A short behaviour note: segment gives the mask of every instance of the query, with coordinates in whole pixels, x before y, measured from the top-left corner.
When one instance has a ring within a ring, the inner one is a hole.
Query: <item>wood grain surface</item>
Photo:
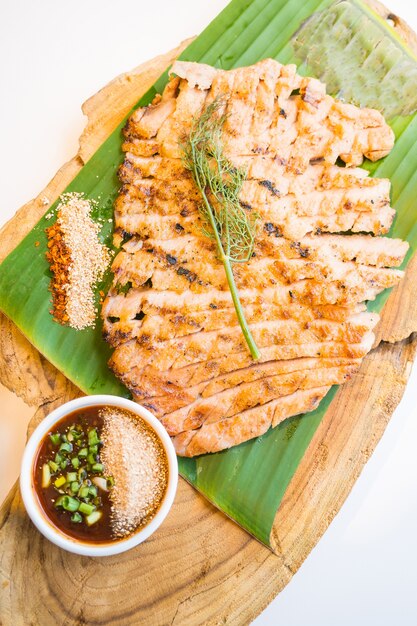
[[[417,307],[413,306],[417,293],[417,262],[415,258],[410,264],[405,279],[389,298],[379,330],[377,346],[364,361],[359,373],[339,391],[317,432],[287,491],[276,516],[271,539],[275,554],[260,544],[210,504],[181,479],[173,508],[163,525],[148,541],[129,552],[116,557],[93,559],[69,554],[52,545],[35,530],[24,510],[17,485],[11,491],[0,511],[0,623],[4,626],[92,624],[135,625],[186,625],[248,624],[286,585],[316,544],[340,508],[374,449],[403,393],[417,348]],[[52,203],[65,188],[86,161],[140,97],[188,43],[184,42],[179,48],[153,60],[118,78],[85,103],[83,110],[88,119],[77,156],[64,166],[40,195],[24,206],[1,232],[1,259],[8,254],[45,212],[44,196]],[[81,393],[38,353],[9,320],[0,315],[0,381],[36,409],[29,431],[53,408]],[[378,3],[379,12],[390,19],[405,39],[415,45],[415,34]]]

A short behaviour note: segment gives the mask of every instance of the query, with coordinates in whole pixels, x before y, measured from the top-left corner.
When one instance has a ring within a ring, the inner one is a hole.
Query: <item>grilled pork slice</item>
[[[141,353],[136,342],[132,341],[120,345],[113,353],[110,364],[115,373],[132,392],[138,403],[152,396],[180,392],[186,387],[196,385],[253,365],[253,361],[247,350],[236,353],[229,353],[218,358],[166,371],[157,370],[151,366],[143,366]],[[354,360],[363,358],[370,350],[374,341],[374,334],[370,332],[365,335],[360,343],[354,344],[333,341],[299,345],[280,345],[268,346],[262,349],[260,362],[290,360],[306,357],[314,357],[326,359],[343,359]]]
[[[393,133],[378,111],[360,108],[331,99],[319,81],[297,75],[295,67],[267,59],[251,67],[224,71],[203,65],[179,62],[172,67],[172,77],[161,96],[157,96],[151,105],[135,111],[125,127],[125,160],[118,173],[123,186],[115,205],[115,244],[123,246],[113,263],[114,280],[102,310],[105,336],[115,349],[109,364],[137,400],[157,414],[172,434],[178,454],[189,456],[218,451],[259,435],[286,418],[314,409],[332,384],[340,384],[357,369],[363,356],[372,348],[377,315],[366,312],[365,302],[399,281],[403,273],[397,269],[408,251],[408,243],[379,236],[388,233],[395,214],[390,204],[390,181],[371,177],[359,167],[364,157],[374,160],[386,155],[393,146]],[[239,326],[223,268],[214,245],[204,233],[200,212],[201,196],[182,160],[181,145],[196,118],[216,98],[225,117],[222,139],[225,151],[234,165],[245,169],[246,175],[239,198],[243,209],[258,215],[254,254],[250,261],[233,269],[243,309],[262,357],[254,363]],[[340,157],[349,167],[335,165]]]
[[[233,164],[246,170],[246,181],[270,181],[280,197],[288,194],[299,195],[326,189],[330,190],[347,189],[360,186],[364,189],[379,185],[379,179],[371,178],[366,170],[359,168],[343,168],[320,161],[313,161],[304,172],[296,174],[288,170],[285,164],[280,159],[266,155],[254,154],[245,156],[233,155]],[[177,179],[192,181],[191,176],[184,168],[181,158],[165,158],[156,154],[151,157],[138,156],[134,151],[135,144],[124,143],[125,160],[119,171],[119,175],[123,182],[131,182],[135,180],[151,178],[160,181],[164,180],[170,182]],[[389,186],[389,181],[382,183]],[[269,192],[274,195],[272,187]]]
[[[278,165],[275,177],[271,177],[270,166],[265,173],[269,178],[245,180],[240,197],[244,207],[257,212],[264,224],[274,224],[281,234],[290,238],[299,238],[318,229],[325,232],[337,232],[350,230],[355,232],[366,231],[381,235],[389,230],[395,213],[389,206],[389,181],[385,179],[376,179],[353,176],[337,177],[333,174],[326,174],[326,168],[309,166],[296,184],[291,184],[291,178],[285,175],[285,168]],[[202,237],[202,224],[194,218],[198,215],[198,195],[189,174],[180,168],[180,160],[174,168],[175,159],[165,159],[168,163],[167,168],[174,178],[160,180],[154,177],[142,178],[142,169],[127,159],[120,169],[120,175],[125,185],[116,206],[116,217],[119,228],[137,233],[142,237],[167,238],[174,233],[191,232]],[[175,197],[181,207],[179,216],[176,205],[171,202]],[[335,186],[329,188],[328,183],[335,178]],[[185,205],[182,201],[184,196],[188,201]],[[294,215],[304,219],[294,220]],[[310,188],[316,182],[317,189]],[[335,166],[327,166],[333,171]],[[324,177],[328,184],[322,183]],[[317,175],[313,174],[317,168]]]
[[[281,215],[272,208],[255,208],[259,216],[258,225],[258,239],[285,237],[291,240],[298,240],[309,234],[330,233],[338,233],[346,231],[359,232],[370,232],[378,236],[389,232],[395,213],[390,206],[384,206],[376,211],[370,212],[352,210],[326,216],[298,217],[296,221],[294,217]],[[185,209],[181,211],[185,216],[151,214],[116,214],[119,233],[126,232],[137,235],[144,239],[169,240],[178,235],[190,235],[202,239],[202,233],[204,225],[199,215],[193,210]]]
[[[257,248],[264,256],[278,257],[280,259],[304,259],[310,261],[319,261],[330,266],[336,261],[353,261],[363,265],[370,265],[380,267],[399,266],[403,261],[409,248],[409,244],[399,239],[392,239],[385,237],[377,237],[362,235],[353,235],[349,236],[322,234],[320,235],[310,235],[295,241],[282,238],[271,237],[260,241]]]
[[[132,252],[127,249],[120,252],[113,263],[112,270],[118,282],[122,285],[131,282],[134,287],[141,287],[151,279],[157,290],[174,290],[180,292],[189,289],[194,292],[200,292],[209,287],[222,291],[227,290],[228,286],[223,266],[217,261],[215,253],[210,245],[201,246],[205,253],[202,258],[192,253],[199,247],[191,237],[157,243],[150,239],[139,249]],[[237,267],[234,272],[237,286],[240,290],[249,289],[265,289],[274,285],[283,285],[290,284],[309,278],[327,282],[344,280],[348,283],[357,283],[359,279],[372,280],[375,286],[380,285],[383,289],[387,281],[398,280],[403,274],[398,270],[371,267],[352,262],[344,262],[333,260],[332,264],[304,259],[280,260],[256,256],[243,266]]]
[[[219,357],[222,353],[242,351],[245,347],[245,340],[239,326],[235,326],[229,329],[224,329],[220,332],[216,331],[201,332],[160,342],[149,342],[149,337],[140,337],[137,342],[142,355],[142,361],[144,365],[150,365],[162,371],[174,367],[174,368]],[[359,313],[347,321],[339,323],[326,320],[316,320],[310,323],[302,324],[293,320],[281,320],[252,324],[251,329],[254,338],[259,348],[265,347],[273,344],[281,344],[285,345],[313,343],[320,341],[337,341],[349,343],[359,343],[365,334],[374,328],[379,319],[378,315],[370,313]]]
[[[179,310],[171,314],[152,312],[144,313],[138,301],[139,291],[131,290],[127,296],[117,295],[106,301],[103,312],[103,331],[107,340],[115,346],[131,339],[136,339],[144,335],[148,335],[159,341],[203,331],[217,330],[237,325],[237,319],[234,307],[222,308],[210,308],[206,311],[201,311],[186,313]],[[296,304],[286,306],[281,306],[266,304],[256,304],[246,306],[245,313],[248,323],[253,323],[259,320],[268,321],[279,319],[293,319],[305,324],[318,318],[336,321],[343,321],[353,314],[364,310],[364,305],[356,305],[349,307],[327,306],[310,307]]]
[[[178,455],[190,457],[207,453],[211,453],[226,449],[263,434],[271,427],[274,427],[289,417],[312,411],[317,407],[321,399],[328,393],[330,386],[306,390],[299,390],[292,394],[278,398],[260,407],[253,408],[228,418],[224,418],[214,423],[205,424],[199,429],[184,431],[172,439]]]
[[[188,306],[182,295],[173,293],[169,302],[165,302],[163,293],[131,289],[125,294],[114,292],[103,304],[102,312],[105,324],[111,324],[137,321],[140,327],[153,332],[160,327],[162,320],[170,324],[169,336],[173,336],[182,325],[192,328],[195,332],[201,330],[214,330],[218,328],[232,325],[236,323],[236,315],[232,302],[224,298],[222,305],[207,304],[206,308]],[[342,321],[353,314],[366,310],[365,304],[359,304],[348,307],[343,307],[335,305],[326,305],[314,307],[291,302],[287,305],[277,305],[261,299],[249,301],[245,308],[246,317],[252,321],[259,319],[267,320],[280,318],[285,319],[293,319],[306,322],[316,319],[327,319],[337,321]]]
[[[270,361],[263,363],[253,364],[246,368],[234,371],[204,382],[188,389],[198,389],[201,397],[205,398],[213,396],[221,391],[234,387],[243,383],[261,379],[270,376],[276,376],[280,374],[288,374],[295,372],[330,368],[334,370],[337,368],[352,368],[354,371],[361,363],[361,359],[335,358],[329,358],[317,357],[315,358],[299,358],[290,360],[276,361]]]
[[[226,297],[227,293],[213,291],[209,300],[200,304],[197,299],[191,292],[184,292],[180,294],[173,292],[165,292],[168,296],[164,305],[164,293],[149,289],[143,290],[130,289],[126,295],[113,293],[111,298],[106,301],[103,312],[108,315],[119,315],[121,321],[128,321],[139,314],[144,324],[154,322],[151,317],[164,317],[167,322],[170,318],[174,324],[183,320],[189,320],[189,324],[196,328],[197,324],[206,328],[205,323],[214,324],[217,320],[222,321],[222,326],[228,326],[227,319],[232,321],[231,312],[235,311],[231,298]],[[310,321],[314,319],[327,319],[337,321],[344,320],[352,314],[366,310],[366,306],[362,303],[346,307],[335,305],[322,305],[314,306],[297,303],[292,300],[281,304],[272,302],[273,294],[270,290],[266,290],[266,296],[270,296],[271,302],[259,296],[252,290],[246,290],[245,295],[245,310],[254,321],[257,315],[262,319],[267,320],[271,317],[286,319],[292,318],[301,321]],[[217,299],[217,305],[212,301]]]
[[[336,101],[325,93],[324,86],[318,80],[298,76],[294,65],[283,66],[269,58],[253,66],[229,71],[215,70],[211,67],[182,62],[173,63],[172,73],[181,78],[179,84],[176,77],[169,83],[161,101],[154,105],[153,120],[158,106],[166,112],[168,98],[175,98],[175,110],[166,118],[161,114],[161,126],[155,134],[155,123],[147,125],[144,115],[133,130],[128,126],[126,135],[128,140],[133,136],[146,141],[154,137],[159,145],[159,155],[175,158],[181,156],[179,144],[185,132],[190,128],[193,117],[199,114],[204,106],[220,96],[224,102],[224,110],[227,116],[224,132],[224,143],[230,155],[272,154],[286,160],[292,170],[301,172],[311,159],[323,159],[334,164],[339,156],[350,165],[361,164],[364,155],[373,160],[380,158],[392,148],[394,136],[379,112],[368,109],[362,109]]]
[[[231,388],[220,391],[213,397],[193,400],[192,394],[184,393],[183,398],[178,394],[174,397],[167,396],[155,397],[145,403],[146,407],[152,410],[161,421],[171,436],[187,430],[198,428],[204,423],[211,423],[253,407],[262,405],[276,398],[291,394],[300,389],[307,389],[323,386],[343,383],[357,370],[357,366],[350,365],[342,367],[306,370],[283,375],[265,376],[255,381],[244,382]]]
[[[340,204],[338,198],[333,198],[334,203],[326,205],[320,198],[313,199],[307,203],[303,213],[299,208],[302,198],[295,199],[289,195],[271,203],[255,203],[253,197],[242,196],[242,206],[255,210],[258,216],[258,231],[267,236],[283,236],[289,239],[297,240],[310,233],[324,232],[337,233],[345,231],[360,232],[368,232],[380,235],[388,232],[395,214],[394,210],[386,204],[378,205],[376,198],[371,205],[373,210],[368,210],[365,205],[357,206],[350,201],[345,199],[348,194],[344,194]],[[144,239],[168,240],[178,235],[189,234],[201,239],[204,225],[197,211],[197,204],[193,201],[184,201],[178,195],[178,203],[181,208],[180,214],[172,212],[165,200],[155,199],[153,206],[144,192],[147,205],[139,203],[131,198],[132,194],[122,196],[122,201],[117,203],[116,217],[118,228],[122,231],[138,235]],[[130,209],[133,205],[138,211],[143,205],[143,211],[134,214]]]
[[[227,398],[233,397],[232,390],[240,390],[247,398],[256,397],[257,389],[267,386],[266,394],[275,393],[278,383],[281,389],[290,384],[311,384],[303,382],[307,376],[311,379],[320,375],[325,376],[330,385],[330,380],[338,380],[334,384],[342,382],[360,366],[360,359],[316,359],[300,358],[286,361],[277,361],[250,366],[221,377],[215,378],[184,389],[172,385],[166,386],[167,390],[163,395],[157,395],[160,390],[160,378],[157,371],[154,376],[154,389],[148,388],[148,394],[142,402],[159,417],[165,414],[175,412],[179,416],[189,409],[195,413],[194,408],[200,406],[198,400],[206,399],[217,394],[223,394],[215,397],[215,403],[226,402]],[[203,417],[204,412],[198,409],[197,413]],[[183,413],[176,411],[184,407]],[[229,395],[222,393],[226,391],[230,391]],[[202,406],[209,405],[205,402]]]
[[[235,158],[236,165],[242,165],[246,171],[247,178],[243,183],[240,197],[246,206],[260,210],[271,205],[277,214],[326,215],[345,210],[374,211],[379,207],[389,204],[390,183],[388,179],[368,178],[357,174],[358,169],[353,169],[343,176],[335,174],[335,169],[342,169],[329,165],[308,166],[302,174],[295,175],[271,158],[249,157],[241,162]],[[141,205],[137,204],[136,209],[142,211],[149,207],[149,199],[158,200],[155,209],[164,214],[173,209],[170,199],[173,193],[179,196],[184,193],[191,197],[195,194],[195,189],[190,173],[185,170],[180,159],[161,159],[156,166],[152,163],[153,159],[146,159],[128,155],[119,170],[119,178],[129,187],[131,194],[142,201]],[[121,205],[120,212],[125,208]]]
[[[182,367],[174,370],[161,371],[149,366],[142,368],[136,344],[132,342],[121,346],[113,353],[112,366],[114,370],[132,392],[135,398],[140,402],[147,398],[157,395],[180,392],[186,387],[213,380],[213,379],[253,365],[253,361],[246,351],[225,355],[219,358]],[[359,344],[349,344],[341,342],[325,342],[290,346],[284,345],[263,347],[260,362],[274,361],[277,363],[283,360],[296,360],[306,357],[316,357],[320,359],[345,359],[352,361],[363,358],[372,347],[374,340],[374,333],[368,332]]]
[[[361,359],[335,358],[302,358],[256,363],[219,376],[216,376],[185,388],[175,384],[169,379],[169,386],[166,382],[172,372],[159,372],[146,367],[141,374],[147,382],[147,391],[146,400],[148,408],[152,406],[154,397],[159,404],[162,397],[168,404],[168,397],[170,399],[168,407],[170,411],[192,403],[199,398],[207,398],[223,391],[245,383],[261,380],[272,376],[285,375],[302,371],[306,373],[310,370],[318,369],[351,367],[353,369],[359,367]]]
[[[197,294],[187,290],[180,293],[172,291],[159,291],[148,285],[147,288],[132,290],[143,313],[160,311],[168,315],[182,313],[186,313],[233,306],[230,291],[218,291],[214,289],[209,289]],[[317,282],[305,280],[294,284],[290,287],[272,287],[259,291],[255,289],[242,290],[240,294],[242,303],[245,307],[249,305],[267,303],[280,306],[297,305],[303,305],[302,298],[306,298],[306,305],[315,306],[311,300],[314,294],[323,302],[319,304],[325,306],[339,304],[337,300],[347,300],[346,295],[347,285],[338,282],[322,285]],[[348,288],[353,290],[352,298],[353,304],[367,300],[373,299],[378,291],[375,285],[354,285],[350,284]],[[125,286],[129,287],[128,279],[125,283],[116,284],[109,294],[109,299]],[[397,283],[401,275],[393,274],[390,287]],[[104,309],[107,310],[107,301]]]
[[[274,266],[275,271],[280,273],[281,278],[285,278],[287,282],[291,284],[298,281],[306,279],[320,279],[324,282],[359,280],[373,282],[382,286],[393,279],[399,281],[403,275],[403,271],[364,265],[351,261],[341,262],[335,261],[330,265],[323,262],[315,262],[311,261],[307,262],[303,259],[292,259],[294,260],[277,261]]]
[[[161,342],[152,342],[144,336],[141,342],[131,341],[120,345],[113,355],[112,364],[118,372],[128,371],[128,365],[150,366],[161,371],[180,368],[189,365],[220,358],[225,354],[245,351],[246,345],[239,326],[219,331],[201,332]],[[282,354],[288,354],[292,356],[280,356],[274,358],[294,358],[294,356],[312,356],[297,353],[295,346],[311,345],[326,342],[333,342],[347,344],[346,352],[349,353],[349,344],[360,344],[377,323],[379,316],[369,313],[361,313],[354,316],[348,321],[338,323],[325,320],[318,320],[305,324],[301,324],[293,320],[281,321],[261,322],[252,325],[251,329],[259,348],[267,348],[273,345],[282,346]]]
[[[296,220],[284,220],[280,227],[282,235],[290,239],[299,239],[310,233],[318,233],[322,232],[337,233],[345,231],[351,231],[355,233],[364,232],[373,233],[378,236],[388,233],[393,221],[396,212],[390,207],[385,206],[377,212],[373,213],[352,211],[341,214],[332,215],[325,217],[300,217]],[[274,222],[274,217],[272,213],[273,224]]]

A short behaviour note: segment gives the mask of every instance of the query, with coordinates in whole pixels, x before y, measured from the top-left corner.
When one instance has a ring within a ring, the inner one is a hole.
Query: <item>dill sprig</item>
[[[227,115],[218,111],[223,105],[222,98],[216,98],[199,117],[194,120],[190,133],[182,145],[184,166],[190,171],[204,201],[200,207],[200,213],[204,220],[203,233],[216,242],[219,257],[223,264],[237,317],[252,357],[258,359],[260,354],[249,328],[240,300],[233,273],[232,264],[249,262],[253,253],[258,215],[253,211],[249,212],[243,208],[239,200],[239,195],[246,176],[245,169],[234,166],[224,155],[222,139],[222,129]]]

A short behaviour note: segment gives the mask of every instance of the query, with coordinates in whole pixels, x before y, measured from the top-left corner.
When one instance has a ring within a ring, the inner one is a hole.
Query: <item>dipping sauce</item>
[[[34,485],[39,502],[50,522],[62,532],[82,542],[95,543],[106,543],[126,538],[147,524],[157,513],[166,493],[168,482],[168,459],[161,440],[151,426],[139,416],[130,411],[111,406],[91,406],[72,412],[60,420],[41,442],[34,465]]]

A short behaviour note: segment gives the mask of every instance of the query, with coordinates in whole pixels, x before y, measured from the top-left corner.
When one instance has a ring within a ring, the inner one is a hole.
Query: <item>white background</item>
[[[78,137],[85,122],[80,110],[81,103],[116,75],[156,55],[176,46],[181,40],[199,32],[228,3],[224,0],[125,0],[121,2],[106,0],[25,0],[1,0],[0,17],[0,53],[2,96],[0,100],[1,171],[0,224],[11,217],[14,211],[42,189],[60,166],[76,153]],[[417,622],[416,558],[417,554],[417,370],[416,366],[404,397],[375,453],[363,472],[346,503],[319,544],[287,587],[255,622],[256,626],[352,626],[415,626]],[[391,10],[403,17],[417,30],[417,10],[413,0],[391,0]],[[1,457],[16,456],[16,450],[7,450],[0,440]],[[14,415],[6,415],[12,427]]]

